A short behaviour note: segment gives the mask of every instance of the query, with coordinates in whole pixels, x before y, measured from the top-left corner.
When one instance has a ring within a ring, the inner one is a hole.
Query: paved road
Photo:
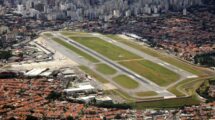
[[[86,47],[71,39],[62,35],[59,33],[56,32],[52,34],[56,35],[55,36],[67,42],[83,51],[84,51],[90,55],[93,56],[103,62],[109,65],[117,70],[122,72],[122,73],[126,74],[136,80],[139,81],[144,88],[147,88],[157,92],[160,95],[166,97],[171,97],[175,96],[175,95],[164,89],[147,79],[137,74],[132,71],[131,71],[124,67],[119,64],[118,63],[111,60],[110,60],[102,55]]]

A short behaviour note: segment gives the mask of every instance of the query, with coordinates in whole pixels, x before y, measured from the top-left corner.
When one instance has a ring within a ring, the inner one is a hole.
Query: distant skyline
[[[70,19],[74,21],[81,21],[84,19],[92,20],[96,20],[98,19],[107,21],[108,20],[113,17],[117,17],[126,16],[126,17],[133,16],[146,15],[144,14],[159,16],[156,14],[164,13],[173,10],[182,12],[184,8],[185,9],[193,5],[198,5],[202,4],[202,0],[35,0],[3,0],[2,4],[5,6],[11,7],[15,7],[16,12],[23,15],[24,16],[29,17],[33,17],[37,19],[46,19],[50,20],[63,19]]]

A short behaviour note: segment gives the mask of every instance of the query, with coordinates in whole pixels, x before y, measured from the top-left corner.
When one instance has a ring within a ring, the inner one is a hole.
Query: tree
[[[103,120],[107,120],[106,115],[105,117],[104,115]]]
[[[58,99],[63,95],[60,93],[55,91],[51,91],[53,92],[49,92],[51,93],[48,95],[46,99],[50,100],[54,100]]]
[[[38,118],[34,116],[28,115],[26,119],[27,120],[38,120]]]
[[[26,90],[23,88],[21,88],[18,93],[19,95],[23,95],[24,94]]]
[[[23,53],[19,53],[18,55],[19,57],[23,57],[24,54]]]
[[[9,109],[14,110],[15,108],[15,106],[8,104],[10,105],[5,105],[1,108],[5,109]]]
[[[7,120],[16,120],[16,118],[12,117],[11,117]]]
[[[119,114],[118,114],[113,118],[116,119],[122,119],[121,115]]]
[[[76,94],[75,92],[72,96],[74,97],[72,98],[77,98],[78,96],[77,92]]]
[[[8,60],[11,56],[12,58],[12,54],[11,51],[0,51],[0,59],[5,59]]]
[[[211,52],[211,53],[200,54],[195,56],[194,59],[194,63],[197,64],[208,66],[210,67],[211,66],[215,66],[215,52]]]
[[[73,120],[75,119],[71,116],[69,116],[65,119],[68,120]]]

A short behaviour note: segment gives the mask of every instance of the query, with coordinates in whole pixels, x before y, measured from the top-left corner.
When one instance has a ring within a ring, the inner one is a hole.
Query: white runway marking
[[[187,76],[187,78],[197,78],[199,76],[193,75],[191,76]]]
[[[135,77],[131,75],[129,75],[130,78],[135,79]]]
[[[169,65],[171,64],[165,62],[162,64]]]
[[[164,66],[166,66],[162,63],[158,63],[159,65]]]
[[[160,91],[156,91],[154,92],[161,93],[168,93],[168,91],[166,90],[162,90]]]
[[[140,75],[136,74],[135,75],[135,76],[140,77],[142,77]]]
[[[164,99],[176,98],[176,96],[174,95],[170,95],[172,96],[164,96]]]

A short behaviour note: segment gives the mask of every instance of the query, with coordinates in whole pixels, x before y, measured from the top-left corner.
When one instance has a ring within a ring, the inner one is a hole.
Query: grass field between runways
[[[113,79],[116,83],[125,88],[130,89],[134,89],[138,87],[139,85],[139,83],[129,77],[125,75],[120,75],[113,78]]]
[[[87,67],[85,66],[79,66],[79,68],[89,75],[94,78],[98,81],[102,83],[109,83],[109,81],[99,75]]]
[[[52,38],[54,41],[60,44],[74,52],[78,54],[88,60],[95,63],[99,62],[100,61],[95,58],[82,51],[77,48],[62,40],[58,38]]]
[[[205,74],[200,70],[196,67],[192,65],[179,60],[173,57],[165,55],[156,51],[151,48],[138,44],[134,42],[132,42],[136,40],[130,41],[132,40],[128,40],[121,37],[117,35],[105,35],[108,37],[125,44],[136,49],[146,53],[154,57],[156,57],[160,59],[177,67],[187,71],[194,74],[199,75]]]
[[[122,65],[133,71],[142,76],[148,79],[161,86],[165,86],[170,84],[176,81],[180,78],[180,76],[174,72],[173,72],[166,68],[150,61],[146,60],[142,60],[138,61],[130,61],[118,62]]]
[[[81,32],[73,32],[67,31],[64,31],[60,32],[62,35],[67,36],[79,36],[84,35],[82,36],[88,35],[86,36],[91,35],[89,33]]]
[[[103,55],[112,60],[118,61],[119,60],[128,60],[135,59],[139,59],[142,58],[138,56],[133,53],[130,52],[113,44],[100,39],[101,38],[93,37],[69,37],[72,39],[89,48]]]
[[[136,95],[140,97],[147,97],[159,95],[155,92],[153,91],[145,91],[143,92],[137,92]]]
[[[47,36],[48,37],[52,37],[54,36],[50,33],[44,33],[43,35]]]
[[[170,88],[167,89],[174,94],[179,97],[184,96],[185,96],[184,92],[185,93],[188,95],[192,95],[196,93],[196,89],[198,89],[202,83],[206,80],[210,79],[211,78],[215,78],[214,76],[210,76],[212,77],[207,77],[193,78],[187,79],[180,82],[174,86]]]
[[[96,70],[101,73],[105,75],[112,75],[118,72],[113,68],[105,64],[97,64],[96,66]]]
[[[173,72],[168,69],[157,64],[146,60],[142,60],[138,61],[137,60],[133,61],[131,60],[138,59],[143,59],[135,54],[121,48],[110,43],[95,37],[69,37],[72,39],[89,48],[111,59],[112,60],[123,60],[120,62],[118,62],[122,65],[142,76],[145,77],[159,85],[164,86],[168,85],[178,80],[180,76],[174,72]],[[127,61],[122,61],[124,60],[129,60]]]

